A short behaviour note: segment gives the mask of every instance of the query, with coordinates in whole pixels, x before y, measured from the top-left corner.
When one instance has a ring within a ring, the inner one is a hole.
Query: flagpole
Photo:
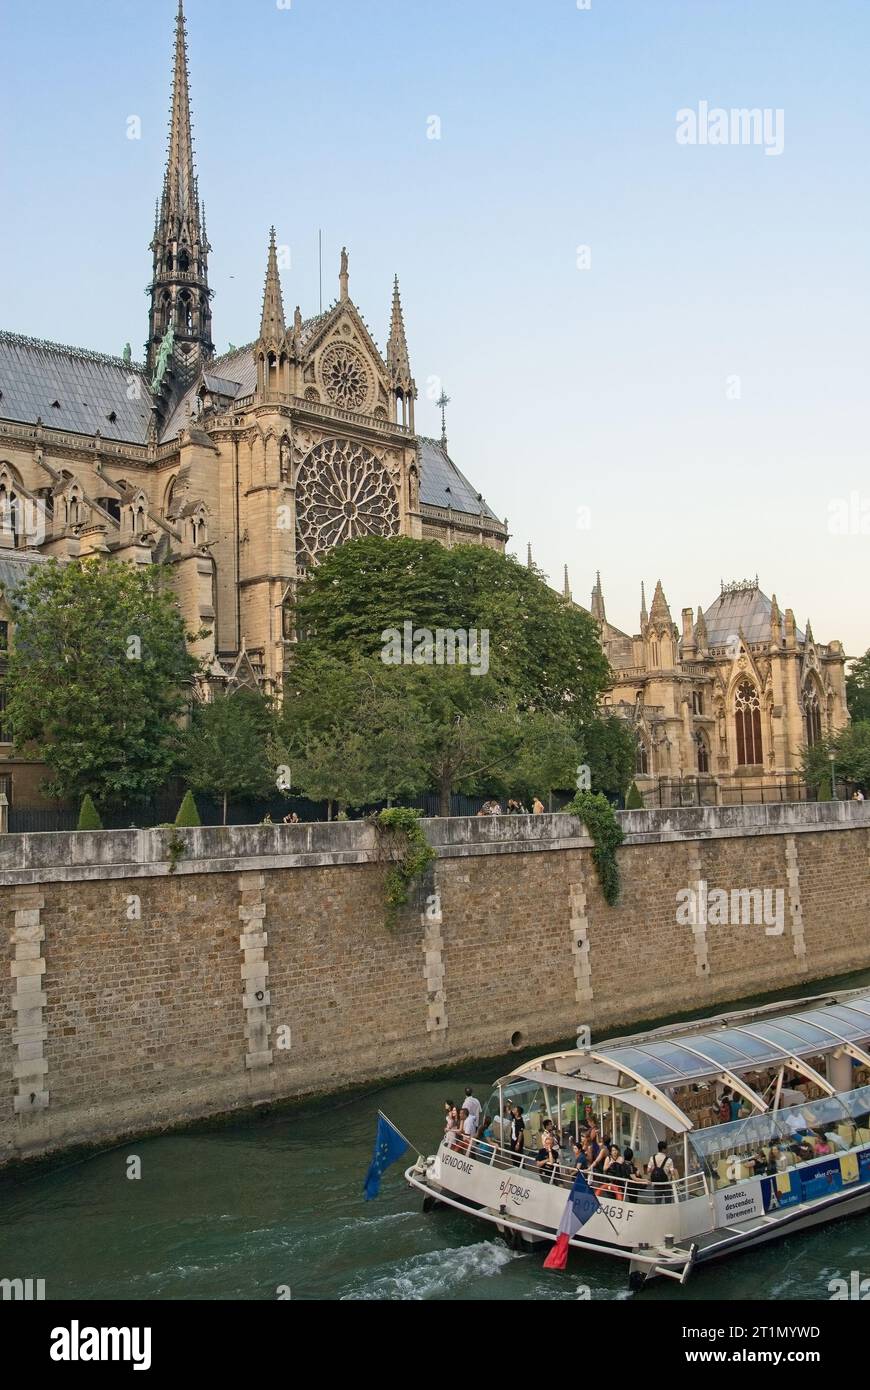
[[[410,1141],[407,1137],[384,1112],[379,1109],[377,1113],[382,1118],[396,1131],[404,1141],[409,1149],[415,1149],[419,1156],[422,1152],[418,1146]]]

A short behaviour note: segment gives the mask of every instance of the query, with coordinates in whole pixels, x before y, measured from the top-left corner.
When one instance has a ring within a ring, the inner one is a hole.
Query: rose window
[[[333,343],[324,353],[320,366],[320,374],[328,396],[333,402],[344,408],[361,409],[369,396],[369,380],[364,360],[354,348],[343,343]]]
[[[296,483],[297,549],[298,562],[304,565],[340,544],[356,537],[367,535],[387,536],[399,534],[399,507],[396,489],[386,468],[367,450],[359,444],[342,440],[327,440],[313,448],[300,467]]]

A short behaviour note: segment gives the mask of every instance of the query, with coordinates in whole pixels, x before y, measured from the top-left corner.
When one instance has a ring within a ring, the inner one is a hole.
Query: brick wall
[[[584,829],[569,816],[426,822],[439,857],[416,902],[392,929],[384,924],[381,865],[373,857],[373,832],[364,824],[182,831],[186,850],[171,874],[165,835],[160,831],[3,837],[0,847],[0,1159],[113,1138],[263,1102],[368,1081],[463,1058],[504,1053],[514,1040],[523,1056],[590,1024],[598,1038],[613,1025],[714,1005],[762,991],[812,989],[812,980],[870,966],[870,817],[865,805],[856,807],[746,808],[745,812],[647,812],[625,817],[630,837],[620,852],[623,887],[618,907],[603,902]],[[766,888],[782,891],[782,931],[768,934],[763,925],[678,924],[675,894],[701,881],[714,889]]]

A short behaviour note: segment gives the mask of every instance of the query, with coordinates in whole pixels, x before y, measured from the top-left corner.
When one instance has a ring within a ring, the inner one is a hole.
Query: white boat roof
[[[707,1031],[594,1048],[589,1055],[658,1088],[686,1085],[719,1075],[724,1070],[739,1073],[786,1063],[793,1057],[808,1057],[833,1050],[846,1043],[858,1046],[870,1040],[870,992],[849,1001],[768,1019],[756,1017]]]
[[[811,1057],[840,1049],[870,1064],[870,992],[851,991],[841,996],[829,996],[823,1004],[788,1014],[770,1013],[774,1006],[633,1036],[625,1041],[604,1042],[587,1050],[557,1053],[539,1057],[511,1073],[510,1080],[523,1078],[570,1090],[576,1080],[576,1089],[605,1094],[618,1094],[624,1102],[655,1115],[646,1102],[668,1110],[668,1124],[674,1129],[674,1116],[679,1113],[669,1093],[674,1088],[790,1063],[794,1059]],[[636,1089],[604,1084],[602,1076],[633,1078]],[[814,1006],[816,1000],[801,1001]]]

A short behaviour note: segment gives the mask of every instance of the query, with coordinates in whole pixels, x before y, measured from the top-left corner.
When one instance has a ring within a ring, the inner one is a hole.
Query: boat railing
[[[443,1146],[496,1169],[522,1171],[524,1175],[534,1176],[547,1185],[570,1189],[581,1170],[596,1195],[646,1204],[654,1202],[672,1203],[707,1194],[709,1190],[704,1172],[698,1169],[684,1177],[677,1177],[667,1182],[651,1183],[644,1176],[624,1178],[596,1168],[579,1169],[575,1164],[556,1163],[541,1165],[531,1153],[520,1153],[490,1141],[450,1132],[444,1136]]]

